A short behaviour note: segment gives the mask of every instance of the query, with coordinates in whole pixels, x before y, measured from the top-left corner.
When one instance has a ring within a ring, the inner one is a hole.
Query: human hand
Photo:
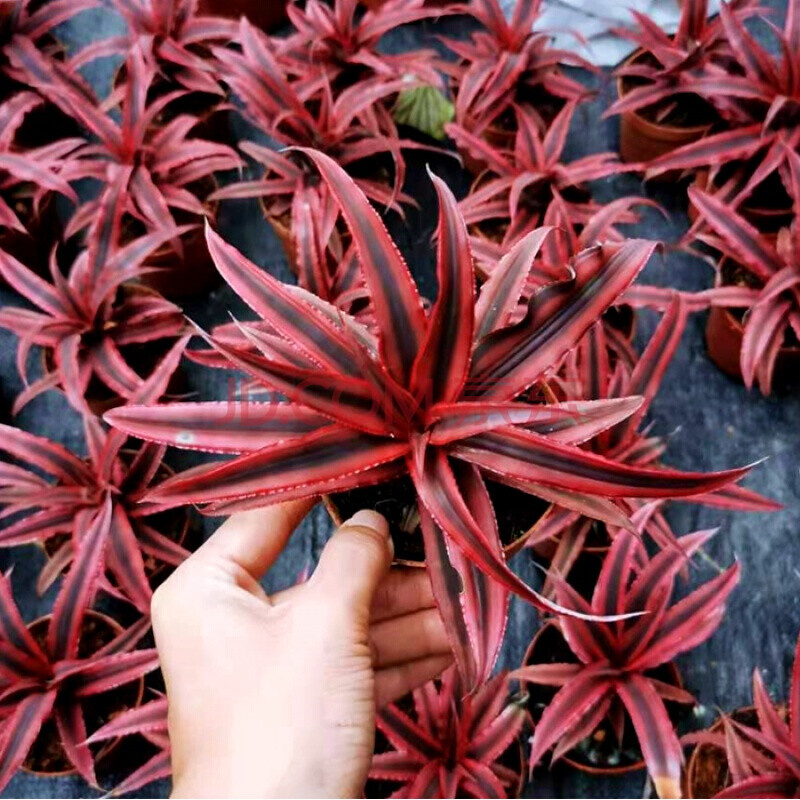
[[[169,699],[174,797],[353,797],[361,794],[373,752],[376,709],[439,674],[451,661],[447,640],[424,569],[391,569],[392,546],[386,521],[377,512],[361,511],[342,526],[325,546],[318,567],[307,582],[268,597],[259,583],[312,503],[303,500],[232,517],[155,592],[152,604],[153,627]]]

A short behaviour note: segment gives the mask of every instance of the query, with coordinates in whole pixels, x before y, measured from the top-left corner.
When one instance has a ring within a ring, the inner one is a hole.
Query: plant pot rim
[[[637,110],[623,112],[622,116],[628,116],[635,119],[637,124],[649,137],[668,141],[673,139],[682,140],[692,135],[698,135],[698,139],[705,134],[712,128],[714,123],[708,123],[700,125],[686,126],[669,125],[650,121]],[[623,66],[631,64],[645,52],[642,48],[638,48],[622,62]],[[617,88],[617,94],[620,99],[626,95],[623,85],[624,76],[619,75],[616,80]]]
[[[691,800],[696,797],[692,789],[700,751],[709,748],[714,748],[714,745],[707,743],[697,745],[693,748],[686,765],[685,789],[686,796]],[[718,731],[722,724],[722,719],[719,716],[715,721],[703,730],[713,734]],[[734,710],[731,715],[749,712],[756,713],[755,706],[750,705],[741,707]]]
[[[745,330],[745,323],[739,320],[732,314],[730,309],[722,306],[712,307],[712,312],[716,309],[722,312],[728,324],[735,330],[737,334],[743,337]],[[727,285],[722,280],[722,267],[727,261],[739,265],[734,259],[724,256],[718,263],[715,278],[715,287],[721,288]],[[789,355],[793,357],[800,357],[800,345],[793,345],[791,346],[781,346],[779,353]]]
[[[740,213],[754,217],[758,217],[768,220],[777,218],[792,216],[791,199],[789,207],[784,208],[773,208],[757,205],[747,202],[752,197],[747,197],[739,207]],[[721,186],[714,180],[720,172],[715,169],[715,175],[711,177],[711,169],[703,166],[695,171],[694,184],[703,190],[714,189],[718,190]],[[769,238],[777,235],[777,227],[775,231],[767,231],[759,230],[762,236]]]
[[[605,767],[593,766],[572,758],[567,753],[558,760],[577,770],[586,774],[608,776],[619,776],[647,768],[643,757],[633,764],[613,767]],[[525,651],[522,666],[528,665],[531,661],[531,657],[535,647],[543,634],[550,627],[554,628],[563,637],[558,621],[554,619],[547,619],[537,631]],[[677,688],[684,688],[683,678],[675,663],[671,661],[663,666],[670,670]]]
[[[24,761],[19,769],[24,773],[38,777],[50,778],[59,777],[65,777],[78,774],[77,770],[73,767],[68,769],[50,772],[26,767]],[[94,609],[88,609],[85,613],[85,617],[93,617],[103,620],[111,628],[115,635],[123,632],[124,628],[120,623],[108,614]],[[110,740],[101,747],[94,759],[96,761],[109,755],[118,745],[123,737],[117,737]],[[143,702],[145,687],[144,677],[140,677],[136,682],[138,689],[136,699],[132,708],[139,707]],[[53,614],[49,613],[38,617],[25,626],[29,630],[38,624],[51,620]],[[112,688],[111,692],[116,691]]]
[[[522,549],[526,541],[551,514],[554,508],[553,504],[547,504],[547,507],[540,517],[530,528],[509,544],[503,547],[503,551],[507,559],[514,556]],[[321,498],[324,506],[336,527],[340,527],[344,521],[330,494],[323,494]],[[396,566],[400,566],[416,568],[425,568],[427,563],[423,561],[395,558],[392,563]]]
[[[522,736],[517,736],[514,742],[515,749],[519,751],[519,759],[520,769],[518,778],[513,787],[513,797],[520,798],[526,785],[527,764],[526,749]],[[505,752],[510,752],[512,748],[510,746]]]

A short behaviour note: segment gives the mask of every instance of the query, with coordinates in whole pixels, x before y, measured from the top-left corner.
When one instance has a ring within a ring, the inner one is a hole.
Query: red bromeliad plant
[[[691,188],[690,197],[711,233],[698,233],[697,238],[721,253],[723,257],[718,266],[718,288],[705,293],[712,304],[735,309],[746,309],[740,359],[741,372],[748,389],[757,382],[764,394],[770,394],[774,372],[783,347],[800,339],[800,225],[796,219],[790,228],[781,230],[775,242],[758,231],[719,197]],[[788,163],[794,194],[798,199],[796,206],[800,211],[800,156],[791,152]],[[727,270],[728,266],[745,275],[732,277]]]
[[[182,91],[172,92],[148,103],[148,90],[157,75],[156,65],[146,57],[140,43],[133,45],[126,62],[126,83],[119,124],[101,109],[91,90],[76,73],[44,56],[23,40],[16,40],[8,50],[16,71],[64,112],[85,126],[98,141],[89,143],[73,154],[62,175],[72,180],[89,178],[100,182],[103,189],[98,198],[84,203],[71,220],[66,233],[70,236],[84,229],[107,204],[117,230],[127,222],[126,238],[131,239],[136,225],[155,231],[175,230],[174,211],[193,221],[201,221],[211,212],[203,202],[213,187],[215,171],[238,169],[242,162],[231,147],[189,136],[198,121],[196,117],[181,115],[160,126],[157,119],[171,101],[182,95]],[[182,252],[179,236],[171,244],[177,253]]]
[[[363,90],[388,81],[393,84],[399,79],[409,76],[439,86],[441,79],[434,65],[435,55],[434,51],[416,51],[393,55],[380,52],[377,45],[384,34],[402,25],[443,12],[423,8],[425,0],[392,0],[362,15],[358,0],[335,0],[333,7],[318,0],[308,0],[303,8],[293,1],[287,10],[295,31],[284,40],[276,40],[275,47],[288,72],[298,79],[297,89],[300,95],[317,92],[320,71],[338,91],[356,84]]]
[[[569,206],[560,195],[554,195],[544,216],[543,225],[554,229],[554,233],[544,241],[539,258],[534,264],[527,282],[531,291],[540,288],[557,276],[562,265],[585,249],[606,242],[624,242],[625,236],[616,226],[625,224],[630,225],[640,221],[640,214],[633,209],[637,206],[648,206],[659,209],[658,204],[646,198],[631,196],[619,198],[599,208],[586,219],[571,215]],[[470,244],[475,258],[477,275],[481,281],[487,279],[509,247],[516,245],[523,236],[514,241],[502,243],[474,233],[470,237]]]
[[[571,65],[593,70],[593,66],[574,53],[552,48],[550,35],[545,32],[533,32],[533,27],[541,12],[542,0],[518,0],[511,19],[507,19],[498,0],[473,0],[469,3],[456,4],[455,8],[474,17],[485,28],[471,35],[469,42],[447,38],[442,41],[462,60],[450,70],[457,84],[456,118],[459,125],[466,128],[477,138],[481,138],[492,128],[505,124],[513,132],[514,122],[513,110],[517,104],[531,105],[531,119],[542,134],[565,102],[578,102],[589,94],[586,88],[563,73],[560,65]]]
[[[693,80],[692,90],[717,105],[728,124],[726,130],[680,148],[652,163],[648,172],[653,175],[674,169],[709,168],[716,173],[721,165],[745,165],[721,189],[722,194],[735,207],[751,195],[760,184],[778,171],[786,182],[788,153],[800,148],[800,14],[800,1],[789,0],[784,32],[776,31],[781,53],[777,59],[748,33],[739,16],[724,4],[719,11],[724,33],[741,74],[710,75]]]
[[[460,147],[486,162],[488,170],[470,195],[460,202],[460,209],[468,225],[478,227],[494,222],[501,227],[497,236],[502,239],[501,246],[506,248],[543,223],[553,202],[563,206],[573,225],[585,224],[599,208],[591,200],[586,183],[632,169],[633,165],[621,165],[616,154],[608,152],[590,155],[565,164],[561,159],[576,106],[571,101],[559,113],[544,136],[537,130],[534,111],[528,106],[516,108],[519,125],[513,151],[507,152],[497,149],[461,126],[451,124],[447,130]]]
[[[507,674],[490,677],[503,643],[510,595],[497,582],[485,583],[474,570],[461,569],[465,577],[464,598],[466,611],[464,618],[473,645],[475,673],[466,675],[455,669],[448,669],[439,680],[430,682],[414,691],[411,696],[382,710],[377,717],[377,729],[386,738],[388,747],[373,757],[369,778],[402,783],[402,787],[391,796],[427,797],[476,796],[504,797],[508,788],[515,794],[522,769],[521,753],[512,751],[509,765],[503,757],[516,741],[526,717],[524,697],[509,698]],[[486,502],[476,505],[477,518],[485,517],[488,531],[496,527]],[[409,715],[408,700],[413,701],[416,722]],[[443,568],[442,577],[448,576],[452,569]]]
[[[621,741],[627,714],[633,724],[648,769],[660,797],[679,797],[682,757],[681,746],[663,702],[694,703],[690,693],[652,677],[652,671],[704,642],[718,628],[724,613],[726,600],[739,580],[739,565],[735,565],[678,601],[672,599],[677,574],[685,567],[687,557],[693,555],[714,532],[703,531],[679,538],[680,548],[668,548],[649,560],[641,541],[632,533],[624,530],[614,541],[606,557],[590,603],[564,581],[556,580],[556,596],[564,606],[586,615],[643,614],[639,617],[615,622],[592,621],[565,616],[560,619],[561,632],[578,663],[549,663],[524,666],[511,675],[523,681],[560,688],[533,730],[531,765],[536,765],[555,744],[554,762],[591,734],[608,717],[616,721],[617,739]]]
[[[614,34],[629,40],[638,47],[633,56],[613,73],[633,85],[606,112],[606,116],[633,111],[648,111],[651,118],[660,123],[673,118],[683,119],[689,125],[711,124],[718,119],[716,104],[725,105],[726,88],[731,77],[730,71],[735,65],[732,47],[722,16],[708,19],[708,0],[687,0],[681,3],[681,14],[677,32],[672,35],[666,33],[647,15],[632,10],[637,28],[615,28]],[[741,20],[755,13],[752,0],[736,0],[725,10],[731,18]],[[716,80],[717,91],[710,90]],[[703,88],[697,89],[699,79]],[[694,107],[687,107],[687,103],[694,103]]]
[[[637,275],[655,250],[654,242],[634,241],[589,249],[571,261],[561,279],[533,297],[527,316],[515,325],[507,321],[517,307],[524,278],[546,232],[535,232],[509,254],[475,302],[473,267],[466,230],[451,192],[434,176],[440,204],[437,301],[428,315],[407,267],[375,211],[345,172],[324,154],[308,150],[346,218],[374,306],[376,333],[300,289],[279,283],[209,231],[209,248],[222,275],[264,321],[240,327],[256,352],[211,341],[217,351],[261,385],[286,395],[288,403],[175,404],[159,407],[132,406],[109,413],[108,421],[130,434],[185,448],[239,454],[234,460],[193,470],[161,484],[149,497],[161,506],[203,502],[211,513],[226,513],[296,497],[351,490],[411,475],[433,583],[445,617],[461,617],[449,553],[540,607],[554,608],[521,581],[506,567],[482,473],[513,487],[625,525],[614,498],[683,496],[707,492],[743,477],[747,469],[707,475],[630,467],[592,454],[575,446],[632,413],[641,401],[635,398],[610,403],[537,406],[515,401],[546,374]],[[469,651],[469,642],[459,641],[455,651]]]
[[[514,767],[502,761],[502,756],[515,744],[527,717],[524,696],[509,697],[507,674],[497,675],[471,694],[465,694],[455,669],[450,669],[437,681],[432,681],[413,692],[413,716],[395,703],[379,713],[376,727],[388,740],[393,749],[374,755],[369,778],[403,784],[391,797],[486,797],[503,798],[516,795],[522,765],[518,755]]]
[[[326,302],[359,319],[365,325],[371,324],[366,315],[371,312],[371,300],[360,269],[356,247],[351,243],[344,253],[337,252],[337,243],[341,248],[341,238],[334,227],[339,213],[329,194],[324,195],[332,201],[324,211],[321,207],[322,200],[317,192],[307,192],[293,202],[295,213],[292,219],[292,233],[298,282],[301,287]],[[247,340],[240,336],[243,344]]]
[[[731,784],[717,794],[716,798],[796,798],[800,785],[800,641],[796,647],[788,705],[788,722],[784,720],[781,710],[770,698],[759,670],[755,670],[753,676],[753,699],[758,718],[758,729],[742,723],[729,716],[721,716],[722,730],[689,734],[683,738],[684,744],[703,745],[717,748],[726,754]]]
[[[26,626],[15,603],[8,575],[0,577],[0,641],[3,653],[0,669],[2,736],[0,742],[0,788],[4,788],[13,775],[23,764],[46,721],[54,720],[65,755],[79,773],[91,786],[98,787],[93,755],[89,747],[83,705],[88,699],[139,679],[159,666],[155,649],[132,650],[149,629],[149,621],[143,620],[125,630],[100,649],[86,656],[79,655],[79,650],[85,606],[75,601],[80,576],[73,578],[71,573],[48,622],[45,642],[39,643]],[[95,522],[83,534],[91,538],[95,528],[111,518],[111,502],[109,498]]]
[[[55,543],[38,585],[41,592],[73,562],[79,565],[72,569],[95,587],[102,578],[103,588],[132,602],[143,614],[148,614],[152,590],[145,567],[145,557],[177,567],[189,554],[181,545],[154,528],[158,523],[150,519],[161,510],[142,501],[151,485],[165,474],[163,446],[145,444],[135,451],[122,450],[127,439],[116,430],[107,435],[96,418],[85,416],[84,425],[89,454],[84,462],[56,443],[6,425],[0,426],[0,450],[15,461],[0,464],[0,502],[3,506],[0,547],[49,542]],[[140,402],[160,398],[182,354],[186,340],[177,343],[148,380],[133,397]],[[101,577],[107,572],[115,579],[119,592]],[[90,603],[95,590],[85,590],[84,598]],[[85,529],[92,527],[94,539],[90,544]],[[110,513],[105,515],[106,503],[110,501]]]
[[[51,0],[43,3],[38,0],[0,0],[0,53],[14,37],[23,37],[36,45],[48,45],[47,38],[51,36],[54,29],[83,11],[100,6],[100,0]],[[3,52],[3,62],[6,57]]]
[[[656,398],[663,378],[679,346],[687,321],[687,309],[681,297],[676,294],[644,351],[639,356],[625,337],[616,332],[612,326],[597,322],[576,347],[567,354],[562,369],[550,384],[560,399],[579,401],[613,400],[633,395],[643,397],[643,402],[634,414],[585,444],[586,448],[609,459],[631,465],[658,468],[668,447],[668,437],[651,435],[650,428],[641,427],[652,402]],[[563,576],[567,575],[596,526],[596,522],[572,510],[556,508],[527,542],[537,549],[557,543],[550,566]],[[685,499],[687,501],[727,510],[748,511],[778,511],[782,506],[738,485],[730,485],[709,494]],[[627,509],[643,533],[647,533],[662,549],[677,546],[677,539],[659,505],[635,500],[627,502]],[[617,529],[607,527],[606,537],[616,535]]]
[[[90,744],[116,739],[120,737],[138,734],[142,736],[158,749],[157,753],[120,783],[114,787],[113,794],[117,796],[133,793],[151,782],[171,776],[171,751],[167,728],[168,716],[167,697],[161,697],[142,706],[121,713],[90,736],[86,743]]]
[[[304,99],[290,82],[264,36],[242,19],[240,38],[242,53],[224,50],[216,51],[225,81],[244,103],[245,113],[253,123],[285,146],[311,147],[327,154],[354,175],[361,189],[378,204],[395,208],[398,200],[414,202],[399,191],[406,175],[402,149],[420,147],[416,143],[399,139],[390,114],[375,103],[400,89],[403,81],[379,83],[367,88],[357,85],[334,98],[328,79],[322,74],[313,102]],[[302,211],[298,206],[307,202],[319,203],[322,213],[322,229],[332,229],[336,219],[335,204],[302,159],[249,142],[242,142],[240,148],[267,169],[263,180],[234,184],[214,193],[214,199],[263,197],[272,218],[288,217],[293,222]],[[394,165],[394,186],[390,187],[376,172],[362,174],[372,158],[390,155]],[[308,198],[309,193],[316,193],[318,198]]]
[[[238,23],[233,20],[209,15],[198,15],[199,0],[108,0],[111,7],[125,20],[128,30],[126,35],[98,41],[86,47],[70,60],[71,68],[76,69],[95,59],[112,55],[127,55],[132,46],[144,40],[151,42],[153,55],[159,66],[159,77],[192,92],[223,96],[224,92],[216,75],[214,65],[209,57],[210,46],[235,39]]]
[[[127,361],[124,352],[141,345],[182,335],[186,323],[179,308],[153,292],[127,282],[142,275],[142,262],[182,229],[152,233],[120,248],[116,244],[119,231],[119,218],[104,213],[95,223],[89,236],[89,248],[78,256],[66,278],[61,273],[54,254],[51,260],[51,283],[41,278],[12,256],[0,250],[0,276],[34,306],[34,310],[10,306],[0,309],[0,326],[18,335],[17,368],[27,387],[15,401],[15,412],[39,394],[52,388],[60,388],[74,407],[83,413],[88,411],[87,392],[95,378],[117,398],[132,398],[144,380]],[[33,383],[28,382],[28,355],[33,344],[44,350],[45,374]]]
[[[79,139],[62,139],[53,144],[27,150],[17,147],[16,136],[27,115],[42,105],[43,100],[31,92],[18,92],[0,105],[0,226],[25,233],[27,220],[22,221],[14,207],[15,201],[24,202],[30,199],[32,215],[37,216],[43,198],[49,193],[57,192],[77,203],[77,196],[67,181],[60,176],[67,157],[83,142]]]

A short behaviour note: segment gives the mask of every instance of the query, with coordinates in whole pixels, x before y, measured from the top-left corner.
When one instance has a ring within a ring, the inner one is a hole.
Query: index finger
[[[316,498],[306,498],[235,514],[228,518],[212,536],[198,550],[195,556],[220,558],[235,563],[257,581],[261,579],[277,558],[291,535],[316,502]]]

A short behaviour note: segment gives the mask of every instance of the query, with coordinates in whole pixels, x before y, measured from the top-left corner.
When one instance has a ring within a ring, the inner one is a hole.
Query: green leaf
[[[394,119],[397,123],[412,127],[438,140],[443,140],[445,136],[445,125],[453,120],[455,115],[455,107],[440,90],[432,86],[419,86],[402,91],[399,96],[393,112]]]

